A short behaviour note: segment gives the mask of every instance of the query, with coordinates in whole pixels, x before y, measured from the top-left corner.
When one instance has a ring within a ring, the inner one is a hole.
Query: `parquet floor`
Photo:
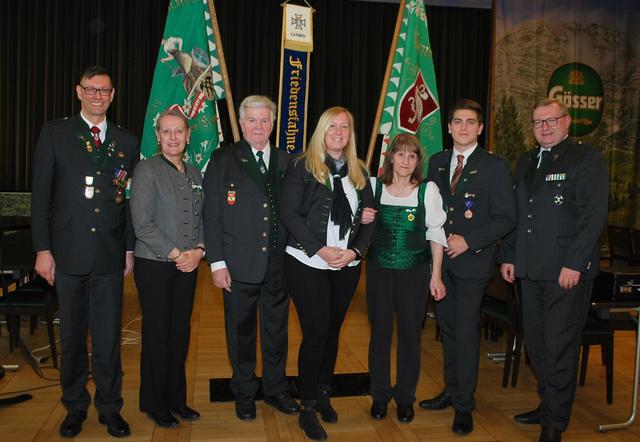
[[[191,344],[187,366],[189,403],[202,413],[202,418],[192,423],[182,422],[179,428],[167,430],[158,428],[143,414],[138,411],[139,359],[140,348],[135,339],[140,329],[138,300],[132,278],[126,281],[123,321],[129,331],[123,334],[130,341],[122,347],[124,377],[123,395],[125,403],[122,413],[132,427],[131,441],[305,441],[295,416],[287,416],[258,401],[258,418],[251,423],[241,422],[235,417],[233,403],[210,403],[208,383],[211,377],[230,377],[230,369],[226,355],[221,293],[213,287],[207,268],[202,263],[192,322]],[[491,342],[483,340],[473,433],[464,437],[454,435],[450,430],[453,413],[451,409],[429,412],[416,408],[416,417],[411,424],[400,424],[395,417],[395,407],[391,404],[388,417],[382,421],[375,421],[369,417],[370,396],[337,398],[332,401],[339,414],[339,423],[325,425],[330,441],[535,441],[538,436],[538,427],[515,424],[511,416],[536,406],[535,381],[528,367],[522,365],[518,387],[501,388],[502,366],[485,357],[487,352],[503,351],[504,341]],[[640,424],[636,423],[628,429],[601,433],[597,431],[597,424],[624,421],[629,416],[634,354],[634,332],[615,332],[614,403],[607,406],[605,399],[605,376],[598,347],[591,350],[586,386],[578,388],[571,425],[564,435],[564,441],[640,441]],[[0,339],[0,361],[4,364],[20,364],[18,372],[9,372],[0,382],[0,394],[42,387],[30,392],[34,399],[21,404],[0,408],[0,441],[42,441],[59,440],[58,429],[66,411],[59,401],[60,392],[55,380],[40,379],[26,363],[18,351],[9,354],[7,333],[5,328]],[[363,288],[361,284],[348,314],[342,333],[337,369],[337,373],[367,372],[367,352],[369,329]],[[442,387],[442,352],[440,343],[434,340],[435,323],[429,320],[424,331],[422,370],[417,396],[421,399],[440,393]],[[88,418],[77,440],[91,441],[112,440],[98,422],[96,410],[90,407]],[[295,312],[292,307],[290,317],[288,374],[297,374],[297,351],[300,341],[300,331]],[[41,325],[31,337],[24,324],[22,333],[31,350],[46,345],[46,328]],[[59,375],[53,368],[44,368],[44,375],[53,379]]]

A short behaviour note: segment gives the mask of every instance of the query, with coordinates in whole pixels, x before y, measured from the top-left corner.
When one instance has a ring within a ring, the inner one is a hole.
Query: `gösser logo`
[[[570,135],[576,137],[584,136],[594,131],[602,119],[604,103],[602,79],[594,69],[584,64],[575,62],[558,67],[551,76],[548,85],[548,97],[556,99],[565,105],[568,109],[572,119],[570,130]]]

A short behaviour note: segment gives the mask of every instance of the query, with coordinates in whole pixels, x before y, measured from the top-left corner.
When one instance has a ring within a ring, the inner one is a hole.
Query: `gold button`
[[[264,231],[262,234],[263,237],[266,237],[267,235],[266,231],[265,233]]]
[[[263,252],[267,250],[267,249],[264,245],[261,249]]]
[[[266,204],[265,202],[263,205],[263,208],[267,208],[268,206],[267,202]]]
[[[451,211],[454,211],[454,209],[455,208],[451,207],[450,206],[449,211],[453,212]]]

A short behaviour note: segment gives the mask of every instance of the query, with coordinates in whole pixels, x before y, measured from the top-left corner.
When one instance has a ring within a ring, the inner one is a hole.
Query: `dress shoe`
[[[316,410],[320,413],[322,421],[329,423],[337,423],[338,419],[338,415],[336,411],[333,407],[330,402],[331,390],[330,386],[326,385],[319,385],[317,392]]]
[[[398,420],[402,423],[409,423],[413,420],[414,416],[414,410],[412,404],[397,404],[397,414]]]
[[[99,423],[107,425],[107,431],[111,436],[116,437],[127,437],[132,433],[128,424],[122,417],[119,412],[117,412],[110,415],[99,414]]]
[[[236,416],[241,420],[252,420],[256,418],[256,410],[255,401],[253,397],[247,397],[245,398],[237,399],[235,402],[235,408]]]
[[[264,402],[272,406],[277,409],[283,413],[288,414],[294,414],[299,411],[299,407],[295,400],[291,396],[286,390],[277,394],[264,397]]]
[[[556,428],[545,426],[543,426],[539,438],[539,442],[561,442],[561,436],[562,432]]]
[[[185,405],[175,408],[170,409],[171,413],[178,416],[184,420],[196,420],[200,418],[200,413],[197,411]]]
[[[376,420],[381,420],[385,418],[387,414],[387,403],[373,401],[370,411],[371,417]]]
[[[148,412],[147,414],[151,420],[153,420],[157,426],[165,428],[171,428],[179,426],[179,421],[168,411],[162,411],[160,412]]]
[[[452,427],[452,431],[457,434],[461,435],[470,434],[473,430],[473,421],[471,412],[461,411],[456,410],[454,418]]]
[[[82,428],[82,422],[86,420],[87,416],[86,412],[82,411],[72,411],[67,414],[61,425],[59,430],[59,434],[63,437],[67,438],[71,438],[77,436],[81,432]]]
[[[523,413],[514,416],[514,420],[519,423],[524,424],[540,424],[540,405],[534,410]]]
[[[419,405],[421,408],[431,410],[441,410],[446,408],[451,405],[451,395],[446,392],[442,392],[437,396],[431,399],[427,399],[420,402]]]
[[[310,400],[302,400],[301,407],[298,417],[298,422],[300,427],[304,432],[306,437],[312,440],[323,440],[327,439],[327,434],[317,418],[316,411],[317,402]]]

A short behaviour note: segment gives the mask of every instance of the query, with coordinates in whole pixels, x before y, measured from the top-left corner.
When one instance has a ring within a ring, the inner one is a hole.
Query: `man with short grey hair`
[[[239,110],[243,141],[218,149],[213,155],[204,178],[204,205],[203,212],[205,244],[215,286],[223,290],[228,355],[233,371],[230,387],[235,397],[236,416],[243,421],[256,418],[255,398],[259,384],[255,374],[256,356],[257,314],[260,315],[262,362],[262,389],[266,402],[284,413],[291,414],[298,412],[298,406],[288,393],[285,372],[287,354],[289,297],[283,290],[281,273],[283,252],[285,247],[285,231],[279,220],[279,202],[282,179],[288,160],[288,155],[270,144],[269,139],[274,125],[276,106],[268,97],[254,95],[243,99]]]
[[[538,392],[542,400],[536,409],[514,417],[521,424],[541,424],[540,442],[560,441],[562,432],[567,428],[575,395],[578,355],[582,332],[590,305],[591,288],[599,267],[599,239],[607,219],[608,177],[600,150],[588,146],[573,143],[568,137],[571,119],[565,106],[556,100],[546,98],[533,105],[532,122],[534,135],[540,146],[524,154],[517,164],[515,186],[518,211],[518,227],[504,241],[500,255],[502,277],[509,282],[521,279],[525,340],[532,367],[538,379]]]

